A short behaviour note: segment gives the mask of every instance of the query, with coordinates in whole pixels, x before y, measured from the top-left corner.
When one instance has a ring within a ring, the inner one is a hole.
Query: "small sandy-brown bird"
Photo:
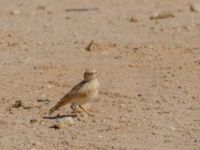
[[[96,76],[96,70],[94,69],[86,69],[86,70],[84,74],[84,80],[82,81],[74,87],[59,101],[57,103],[54,107],[49,110],[49,115],[50,115],[55,111],[61,107],[67,104],[71,104],[71,109],[74,111],[72,112],[76,112],[76,107],[78,104],[80,108],[84,110],[84,108],[80,105],[82,105],[96,98],[99,92],[100,85],[99,84],[98,80]]]

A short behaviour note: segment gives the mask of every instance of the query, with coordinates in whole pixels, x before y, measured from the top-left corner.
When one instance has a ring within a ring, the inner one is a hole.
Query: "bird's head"
[[[95,79],[96,77],[96,70],[94,69],[86,69],[85,73],[84,74],[84,79],[85,81],[89,81]]]

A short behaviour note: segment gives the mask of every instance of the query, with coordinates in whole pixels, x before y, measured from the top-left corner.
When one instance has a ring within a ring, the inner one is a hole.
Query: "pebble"
[[[70,125],[70,126],[74,125],[74,121],[72,117],[68,117],[64,119],[64,123]]]
[[[89,52],[96,51],[100,51],[106,53],[111,50],[115,48],[116,48],[117,45],[115,43],[105,42],[95,41],[91,41],[87,46],[85,49],[87,51],[91,51]]]
[[[50,26],[47,22],[44,26],[44,28],[46,28],[50,27]]]
[[[20,100],[19,100],[15,101],[15,102],[12,106],[13,108],[17,108],[22,107],[22,101]]]
[[[129,21],[132,22],[138,22],[139,20],[135,17],[131,17]]]
[[[46,8],[44,5],[40,5],[36,8],[39,10],[45,10]]]
[[[47,96],[44,94],[41,95],[42,98],[46,98]]]
[[[126,104],[120,104],[120,108],[126,108]]]
[[[16,88],[19,87],[19,86],[20,85],[16,84],[12,87]]]
[[[120,115],[119,123],[125,123],[127,120],[127,116],[125,115],[121,116]]]
[[[194,142],[198,142],[196,138],[194,141]]]
[[[13,15],[17,15],[21,14],[20,10],[13,10],[9,12],[11,13],[9,14]]]
[[[129,64],[128,67],[132,68],[136,68],[136,65],[134,64]]]
[[[74,121],[72,117],[65,117],[67,118],[62,118],[57,120],[57,123],[51,126],[50,128],[58,129],[65,128],[68,126],[70,126],[74,125]]]
[[[59,129],[63,128],[58,124],[53,124],[55,125],[50,126],[50,128]]]
[[[86,48],[87,51],[91,51],[92,50],[92,46],[94,42],[95,41],[91,41]]]
[[[168,126],[170,130],[176,130],[176,127],[174,123],[170,123]]]
[[[49,88],[49,89],[54,87],[54,85],[49,84],[48,83],[47,88]]]
[[[157,12],[153,14],[150,18],[152,20],[159,19],[163,19],[170,18],[173,17],[171,18],[175,17],[174,14],[173,14],[170,12]]]
[[[30,124],[36,123],[38,121],[36,119],[32,119],[28,122],[30,122]]]
[[[191,4],[190,8],[191,10],[191,11],[200,13],[200,3],[193,3],[195,4]]]
[[[103,138],[103,136],[101,135],[99,135],[99,138]]]
[[[43,45],[43,42],[41,41],[37,41],[37,45],[40,45],[38,46]]]
[[[50,9],[49,11],[48,9],[47,14],[49,14],[49,15],[53,13]]]
[[[39,124],[41,125],[45,125],[46,124],[45,121],[40,121]]]
[[[101,120],[102,123],[106,123],[107,121],[104,119]]]

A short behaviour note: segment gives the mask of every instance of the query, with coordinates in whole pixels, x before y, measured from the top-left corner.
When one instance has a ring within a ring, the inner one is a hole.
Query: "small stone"
[[[72,17],[67,17],[69,16],[65,17],[66,20],[68,20]]]
[[[46,98],[47,96],[44,94],[41,95],[42,98]]]
[[[153,14],[150,18],[151,20],[160,19],[172,18],[175,17],[174,14],[173,14],[170,12],[157,12]]]
[[[44,26],[44,28],[46,28],[50,27],[50,26],[47,22]]]
[[[94,42],[95,41],[91,41],[86,48],[87,51],[91,51],[92,50],[92,46]]]
[[[51,128],[58,129],[67,128],[65,127],[74,125],[74,121],[73,121],[72,117],[68,117],[66,118],[60,119],[59,118],[58,123],[57,123],[53,125],[49,127]]]
[[[31,119],[30,122],[30,124],[36,123],[38,121],[35,119]]]
[[[132,68],[136,68],[136,65],[134,64],[129,64],[128,67]]]
[[[38,41],[37,44],[37,45],[41,46],[39,45],[43,45],[43,42],[42,41]]]
[[[104,119],[101,120],[102,123],[106,123],[106,120]]]
[[[15,85],[12,87],[16,88],[20,85],[16,84],[13,84]]]
[[[49,11],[48,9],[47,14],[51,15],[53,13],[50,9]]]
[[[47,104],[51,101],[48,99],[38,99],[37,102],[41,102]]]
[[[45,125],[46,124],[45,121],[40,121],[39,124],[41,125]]]
[[[191,11],[196,12],[198,12],[199,14],[200,10],[200,3],[194,3],[193,5],[192,3],[190,7]]]
[[[68,117],[59,119],[58,120],[57,124],[54,124],[53,127],[54,128],[56,129],[65,128],[65,127],[74,125],[74,121],[72,117]]]
[[[2,101],[5,102],[5,98],[3,96]]]
[[[39,10],[45,10],[47,8],[45,6],[41,5],[40,5],[36,8]]]
[[[47,88],[50,88],[48,89],[55,87],[51,84],[49,84],[48,83]]]
[[[33,148],[34,147],[43,145],[39,142],[36,142],[32,143]]]
[[[115,56],[114,59],[121,59],[123,57],[121,56]]]
[[[168,125],[169,129],[172,130],[176,130],[176,128],[174,124],[172,123]]]
[[[103,138],[103,136],[101,135],[99,135],[99,138]]]
[[[66,147],[67,148],[68,147],[70,143],[66,140],[62,141],[61,141],[60,145],[61,143],[61,145]]]
[[[123,123],[127,121],[127,116],[120,116],[119,123]]]
[[[131,17],[129,21],[132,22],[138,22],[139,20],[135,17]]]
[[[90,52],[94,51],[98,52],[97,51],[106,53],[111,50],[115,49],[117,45],[114,43],[98,41],[91,41],[85,49],[86,51],[90,51]]]
[[[126,104],[120,104],[121,109],[122,108],[126,108]]]
[[[196,60],[195,62],[194,60],[194,63],[200,65],[200,60]]]
[[[74,121],[73,121],[72,117],[67,117],[65,120],[65,122],[71,126],[74,125]]]
[[[172,141],[170,140],[165,140],[162,142],[166,143],[170,143]]]
[[[22,101],[20,100],[19,100],[15,101],[15,102],[12,106],[13,108],[17,108],[22,107]]]
[[[12,15],[19,15],[21,12],[18,10],[13,10],[9,13]]]
[[[63,127],[59,125],[61,124],[55,124],[49,127],[54,129],[58,130],[56,129],[61,129]]]

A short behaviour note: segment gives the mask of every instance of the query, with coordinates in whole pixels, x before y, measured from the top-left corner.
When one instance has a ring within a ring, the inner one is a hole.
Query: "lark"
[[[96,70],[94,69],[86,69],[85,74],[84,72],[84,77],[83,81],[82,81],[71,89],[64,97],[60,99],[54,107],[49,110],[49,115],[50,115],[55,111],[59,109],[61,107],[67,104],[71,104],[71,108],[73,113],[76,113],[77,109],[77,105],[82,109],[85,111],[86,111],[84,107],[81,106],[86,103],[87,103],[96,98],[99,92],[99,88],[100,88],[99,82],[96,76]]]

